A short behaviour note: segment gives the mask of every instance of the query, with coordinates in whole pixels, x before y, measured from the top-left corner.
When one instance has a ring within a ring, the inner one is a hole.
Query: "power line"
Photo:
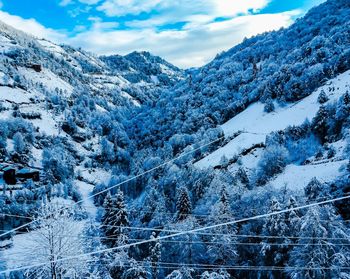
[[[331,242],[321,243],[307,243],[303,244],[299,243],[275,243],[253,242],[249,242],[227,241],[223,242],[215,241],[204,241],[198,240],[194,241],[184,240],[161,240],[160,243],[173,243],[196,244],[226,244],[230,245],[249,246],[259,246],[263,245],[276,246],[304,246],[308,245],[313,246],[324,246],[328,245],[333,246],[331,245],[338,246],[350,246],[350,242],[348,238],[313,238],[299,238],[306,240],[322,240],[324,241],[329,240],[333,240],[346,241],[349,243],[335,243]],[[116,240],[121,239],[117,235],[108,237],[98,236],[76,236],[56,234],[58,236],[64,238],[87,239],[97,239],[112,240]],[[129,241],[142,241],[147,239],[139,238],[128,238]],[[283,240],[283,236],[278,238]],[[230,234],[225,236],[231,236]],[[234,237],[237,235],[231,235]],[[263,239],[265,237],[259,237]]]
[[[14,217],[18,218],[31,219],[33,220],[34,218],[23,215],[18,215],[10,214],[0,213],[0,217],[3,216]]]
[[[208,264],[192,263],[194,264],[188,263],[180,263],[164,262],[136,261],[135,259],[134,263],[142,264],[138,266],[147,267],[152,263],[158,265],[162,268],[167,267],[174,269],[180,267],[192,267],[196,269],[225,269],[254,270],[258,271],[265,270],[279,270],[283,271],[291,269],[292,270],[349,270],[350,267],[346,266],[342,267],[338,266],[328,267],[304,267],[282,266],[245,266],[235,265],[237,266],[229,265]],[[100,259],[91,259],[86,262],[93,262],[100,261]],[[122,266],[132,266],[132,264],[127,261],[125,265],[123,262]],[[104,264],[109,265],[108,262]]]
[[[322,240],[349,240],[349,238],[337,238],[317,237],[313,237],[281,236],[257,235],[241,234],[235,234],[215,233],[195,233],[196,235],[209,236],[230,236],[244,238],[252,238],[283,239],[298,239],[315,240],[313,239]],[[140,227],[126,226],[104,225],[103,225],[99,227],[106,227],[119,228],[129,230],[135,230],[156,231],[160,232],[176,233],[181,232],[183,231],[177,230],[158,229],[156,228],[146,228]]]
[[[86,256],[90,256],[103,253],[111,252],[117,250],[124,249],[139,245],[171,238],[188,234],[193,234],[204,231],[209,229],[218,228],[229,225],[245,222],[262,218],[276,215],[289,212],[295,210],[305,209],[314,206],[327,204],[342,200],[349,199],[350,196],[344,196],[342,197],[334,198],[329,200],[301,206],[274,212],[258,215],[251,217],[241,219],[213,225],[180,232],[169,235],[159,237],[132,243],[123,245],[117,247],[109,248],[82,254],[59,259],[51,261],[51,263],[55,263],[78,258]],[[28,269],[38,267],[45,265],[46,264],[41,263],[37,264],[25,266],[10,270],[11,271],[19,271],[24,269]],[[9,270],[5,270],[0,272],[1,275],[9,271]]]
[[[169,164],[174,162],[179,159],[182,158],[199,150],[223,139],[225,139],[225,136],[222,136],[218,138],[197,148],[193,149],[165,162],[142,173],[136,175],[121,182],[107,188],[99,192],[93,194],[87,197],[76,202],[68,207],[68,208],[78,204],[80,204],[86,201],[99,195],[107,192],[122,185],[132,181],[136,179],[152,172]],[[38,220],[34,220],[32,221],[27,223],[8,231],[7,232],[0,235],[0,239],[1,238],[6,235],[17,231],[30,225],[36,222]]]

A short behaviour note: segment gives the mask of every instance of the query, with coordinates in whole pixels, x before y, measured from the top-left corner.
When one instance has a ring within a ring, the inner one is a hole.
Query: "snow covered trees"
[[[301,221],[300,238],[291,253],[289,262],[290,270],[287,266],[286,270],[290,273],[292,278],[346,278],[346,271],[341,267],[346,267],[349,261],[345,260],[349,254],[349,250],[348,245],[350,240],[347,229],[336,215],[333,207],[328,204],[323,206],[314,206],[309,208],[306,214]]]
[[[111,247],[119,245],[124,244],[128,242],[128,235],[127,237],[128,228],[122,228],[129,226],[129,222],[127,209],[124,200],[124,196],[122,191],[118,191],[115,197],[111,197],[110,195],[107,195],[104,206],[105,212],[102,218],[102,229],[108,238],[104,241]]]
[[[274,144],[267,147],[265,151],[258,164],[258,167],[256,175],[256,181],[258,185],[262,185],[269,181],[267,180],[277,174],[282,172],[287,164],[288,154],[287,150],[281,145]]]
[[[17,132],[13,137],[14,144],[14,148],[15,152],[16,152],[20,154],[22,154],[25,150],[25,143],[23,137],[21,133]]]
[[[122,246],[128,243],[129,221],[128,212],[125,204],[123,192],[119,190],[113,198],[109,193],[106,198],[104,205],[105,210],[101,221],[102,223],[101,228],[105,236],[102,239],[104,243],[110,247],[115,247]],[[127,248],[122,248],[114,250],[109,256],[110,260],[109,270],[112,278],[122,278],[125,274],[126,278],[132,278],[135,273],[140,272],[143,274],[134,263],[128,269],[128,265],[132,259],[129,257]]]
[[[83,239],[80,237],[82,232],[78,224],[72,216],[72,212],[56,205],[45,205],[39,212],[37,220],[37,226],[35,230],[28,235],[27,243],[25,244],[26,248],[22,255],[19,255],[18,261],[25,265],[29,262],[43,264],[38,267],[29,270],[27,276],[41,279],[45,279],[49,278],[53,279],[66,278],[80,278],[85,277],[88,271],[87,261],[89,260],[89,256],[84,256],[83,245]],[[73,257],[75,259],[63,260],[68,257]]]
[[[322,141],[325,141],[329,127],[328,119],[329,115],[327,108],[325,106],[321,106],[319,110],[314,118],[312,122],[313,131],[319,136]]]
[[[42,163],[45,173],[46,178],[50,183],[55,184],[59,182],[63,182],[73,177],[74,175],[74,170],[75,160],[62,145],[58,144],[53,147],[44,149],[42,157]]]
[[[182,187],[178,189],[177,194],[177,200],[176,204],[177,212],[176,218],[180,221],[186,219],[191,214],[192,210],[192,205],[189,194],[187,188],[183,187]]]
[[[321,90],[321,93],[319,94],[318,99],[317,99],[320,104],[322,104],[326,103],[329,99],[324,90]]]
[[[286,261],[288,254],[288,240],[283,237],[286,235],[288,229],[283,214],[276,214],[267,217],[264,225],[263,232],[267,237],[271,236],[277,238],[268,238],[263,241],[263,245],[261,251],[262,255],[262,266],[275,266],[280,267],[284,265]],[[282,210],[281,206],[277,199],[273,198],[270,204],[270,208],[269,212],[274,213],[278,212]],[[279,275],[279,272],[267,271],[269,278],[274,278]]]
[[[317,200],[321,195],[322,197],[322,184],[318,181],[316,177],[314,177],[307,185],[304,190],[305,191],[305,195],[309,201],[313,201]]]
[[[161,252],[162,247],[160,241],[156,240],[156,234],[153,232],[151,236],[151,239],[155,240],[150,246],[150,250],[149,254],[150,254],[149,258],[151,273],[152,279],[157,279],[159,275],[159,270],[160,266],[159,262],[161,261]]]
[[[234,242],[237,242],[235,235],[237,233],[237,229],[235,225],[228,225],[211,230],[212,235],[209,239],[208,250],[208,255],[210,264],[223,266],[228,265],[234,265],[236,261],[237,254],[237,247]],[[233,221],[233,217],[230,210],[229,199],[227,191],[224,186],[221,190],[219,200],[213,207],[210,215],[211,223],[212,225],[217,224]]]

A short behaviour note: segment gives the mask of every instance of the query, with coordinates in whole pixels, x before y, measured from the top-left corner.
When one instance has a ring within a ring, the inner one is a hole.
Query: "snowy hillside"
[[[74,278],[141,279],[316,278],[348,278],[350,263],[350,209],[348,199],[350,192],[350,2],[346,0],[329,0],[312,10],[288,28],[255,36],[219,55],[204,67],[184,71],[147,52],[133,52],[125,56],[115,55],[101,57],[83,50],[32,37],[0,22],[0,278]]]
[[[240,156],[243,151],[250,149],[259,144],[264,144],[266,136],[271,133],[286,129],[289,126],[300,126],[307,120],[311,121],[315,116],[321,105],[318,100],[321,91],[327,92],[328,101],[325,103],[331,103],[337,101],[345,92],[350,90],[350,70],[325,83],[327,84],[320,87],[309,96],[295,103],[284,106],[276,105],[275,110],[269,113],[264,111],[264,104],[260,103],[255,103],[251,105],[244,111],[220,126],[224,132],[225,136],[229,137],[237,133],[236,137],[223,147],[215,151],[195,164],[198,168],[219,166],[221,158],[224,156],[229,160],[236,156]]]

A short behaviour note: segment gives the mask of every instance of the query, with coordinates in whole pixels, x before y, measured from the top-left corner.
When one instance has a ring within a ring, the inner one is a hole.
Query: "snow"
[[[331,80],[325,85],[319,88],[309,96],[295,103],[283,107],[276,105],[275,111],[270,113],[264,112],[264,104],[259,102],[251,105],[245,110],[221,126],[224,132],[227,137],[231,136],[240,131],[245,132],[235,138],[227,144],[212,153],[195,164],[198,168],[205,168],[219,165],[220,159],[224,155],[229,159],[239,154],[242,150],[265,141],[265,136],[274,131],[282,130],[291,125],[301,125],[307,119],[311,120],[316,114],[320,106],[317,100],[321,90],[325,91],[329,98],[329,102],[333,102],[343,95],[349,87],[350,81],[350,70]],[[331,86],[337,89],[331,92],[327,89]]]
[[[230,165],[228,170],[233,174],[241,167],[243,167],[246,171],[249,176],[253,170],[255,170],[258,165],[259,160],[264,150],[263,148],[258,148],[253,150],[248,154],[239,158],[236,164],[234,164]]]
[[[309,96],[296,103],[283,107],[276,107],[275,112],[269,113],[264,112],[264,105],[261,103],[256,103],[251,105],[244,111],[221,126],[226,136],[229,136],[238,131],[244,131],[269,134],[270,132],[284,129],[290,125],[301,125],[307,118],[311,120],[316,114],[320,106],[317,99],[322,89],[327,93],[329,85],[326,85],[319,88]],[[350,83],[350,71],[347,71],[328,83],[337,88],[340,87],[336,91],[329,93],[328,92],[329,102],[336,100],[343,94],[344,94]]]
[[[82,199],[84,200],[83,205],[88,213],[90,218],[95,219],[97,211],[97,207],[94,205],[93,198],[90,198],[88,199],[89,196],[91,196],[94,186],[94,185],[81,181],[78,180],[75,182],[79,190],[82,195]]]
[[[2,35],[0,35],[0,51],[4,53],[11,51],[12,49],[19,48],[19,46],[15,45],[11,40]]]
[[[153,83],[158,84],[159,84],[159,80],[157,76],[151,75],[151,79]]]
[[[110,180],[111,176],[111,173],[105,170],[97,168],[91,169],[87,169],[83,167],[79,166],[77,167],[77,171],[80,171],[82,176],[92,184],[106,183]]]
[[[1,87],[0,88],[0,101],[7,101],[15,103],[29,103],[30,101],[30,97],[33,97],[34,95],[23,90],[18,88],[12,88],[3,86]]]
[[[45,134],[48,135],[56,136],[59,135],[59,130],[58,125],[53,116],[53,115],[46,111],[42,110],[41,113],[41,119],[35,119],[31,120],[32,124],[36,127],[38,127],[40,132]]]
[[[122,96],[128,99],[136,106],[140,107],[140,103],[136,100],[130,95],[127,93],[123,91],[121,93]]]
[[[39,43],[41,45],[46,49],[52,52],[59,54],[64,54],[65,52],[63,48],[49,41],[42,39],[41,40],[37,40]]]
[[[68,97],[72,94],[73,90],[73,87],[69,84],[57,76],[49,70],[44,68],[41,72],[37,72],[32,69],[24,68],[23,67],[18,69],[21,74],[26,77],[26,79],[31,81],[34,83],[41,83],[48,90],[52,92],[57,88],[62,90],[66,97]]]
[[[330,182],[336,179],[341,173],[341,167],[349,161],[343,160],[341,161],[329,162],[321,164],[299,165],[288,165],[282,174],[279,175],[269,183],[275,188],[279,189],[285,186],[291,190],[303,190],[306,185],[310,182],[312,178],[316,177],[321,183],[325,183]]]
[[[203,159],[198,162],[194,165],[200,168],[204,168],[210,166],[218,166],[223,155],[230,159],[257,143],[264,143],[265,139],[265,134],[258,134],[242,133],[233,140],[221,148],[215,151]]]

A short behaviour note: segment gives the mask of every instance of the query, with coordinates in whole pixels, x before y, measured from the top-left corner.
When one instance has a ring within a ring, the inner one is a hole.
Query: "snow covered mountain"
[[[347,200],[303,210],[292,210],[298,205],[304,205],[349,194],[350,76],[350,2],[346,0],[328,0],[288,28],[250,38],[217,57],[205,67],[183,71],[165,61],[146,52],[134,52],[125,56],[116,55],[100,57],[82,50],[32,37],[1,23],[0,28],[0,168],[2,175],[0,186],[0,237],[3,250],[0,255],[0,279],[3,270],[26,266],[32,260],[27,251],[44,243],[41,236],[49,231],[67,246],[50,247],[64,252],[61,257],[73,257],[84,254],[75,264],[62,261],[56,269],[69,278],[267,278],[348,278],[347,272],[350,265],[349,234],[350,207]],[[171,233],[224,223],[266,213],[273,213],[268,217],[213,229],[197,234],[184,234],[162,241],[156,239]],[[39,265],[38,269],[29,270],[28,276],[47,278],[53,272],[46,247],[33,264]],[[32,217],[38,224],[23,234],[5,234],[25,223]],[[154,239],[140,246],[114,250],[125,243]],[[111,248],[109,256],[84,255],[89,252]],[[11,273],[12,278],[22,278],[23,270]],[[285,214],[275,214],[282,209],[289,209]]]
[[[178,68],[159,57],[153,55],[148,52],[134,52],[125,56],[115,55],[111,56],[107,56],[101,57],[101,60],[105,62],[111,70],[113,72],[120,73],[126,79],[133,83],[138,83],[142,81],[149,83],[154,83],[158,85],[168,86],[173,85],[179,81],[184,78],[184,72]]]

